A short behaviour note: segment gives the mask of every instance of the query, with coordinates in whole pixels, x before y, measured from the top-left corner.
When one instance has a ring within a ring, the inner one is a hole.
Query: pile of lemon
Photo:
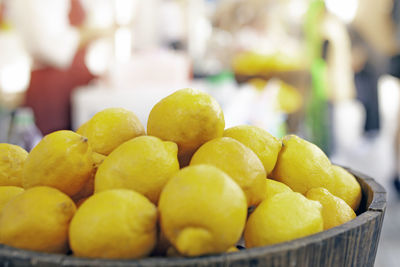
[[[75,132],[64,130],[48,134],[29,154],[21,148],[10,144],[0,144],[0,243],[23,249],[53,253],[72,253],[78,257],[101,258],[139,258],[151,255],[194,256],[236,251],[236,246],[241,243],[247,248],[268,245],[295,239],[331,228],[355,218],[361,195],[361,188],[354,176],[340,167],[333,165],[318,147],[294,135],[278,139],[260,128],[245,125],[226,129],[222,111],[218,103],[208,94],[194,89],[182,89],[156,103],[149,116],[146,133],[138,118],[130,111],[119,108],[105,109],[95,115]]]

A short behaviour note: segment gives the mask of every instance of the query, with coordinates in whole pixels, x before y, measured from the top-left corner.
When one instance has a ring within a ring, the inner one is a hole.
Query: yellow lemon
[[[75,204],[68,196],[56,189],[43,186],[40,186],[28,189],[16,196],[7,203],[0,214],[0,243],[19,248],[44,252],[55,253],[66,253],[68,250],[68,230],[69,224],[76,210]]]
[[[270,179],[266,179],[266,197],[269,198],[277,194],[281,193],[290,192],[294,192],[288,186],[280,182]]]
[[[161,190],[173,174],[179,170],[179,165],[177,157],[177,144],[167,141],[162,141],[158,138],[150,136],[141,136],[126,142],[113,151],[103,162],[96,173],[95,182],[95,192],[98,192],[110,189],[119,188],[124,188],[134,190],[148,197],[153,203],[157,204]]]
[[[159,205],[160,217],[162,230],[168,239],[174,246],[180,254],[187,256],[194,256],[215,253],[225,252],[239,240],[245,225],[247,210],[246,199],[242,190],[227,174],[215,167],[210,165],[199,165],[184,168],[174,175],[174,176],[167,184],[161,194]]]
[[[235,246],[230,247],[226,252],[229,253],[237,252],[240,250]]]
[[[193,156],[189,165],[208,164],[218,167],[229,175],[243,190],[246,195],[247,201],[249,206],[258,205],[266,196],[266,173],[261,161],[252,150],[236,140],[229,137],[221,137],[208,142],[199,148]]]
[[[330,188],[330,192],[336,196],[342,199],[355,211],[358,209],[361,200],[362,194],[361,187],[354,176],[350,173],[341,167],[340,166],[332,165],[333,172],[334,176],[334,184],[333,188]]]
[[[93,151],[107,156],[110,153],[121,144],[135,137],[146,134],[143,126],[135,114],[128,110],[121,108],[107,108],[95,114],[87,123],[83,124],[78,131],[83,133],[88,139]]]
[[[290,187],[293,191],[305,194],[309,189],[317,187],[325,187],[329,189],[333,186],[333,174],[330,161],[323,151],[315,145],[295,135],[288,135],[283,138],[283,146],[278,158],[276,165],[271,175],[271,178],[284,183]]]
[[[267,174],[271,173],[276,163],[278,156],[279,152],[282,146],[282,142],[270,134],[266,131],[260,128],[255,126],[245,125],[241,125],[224,130],[224,136],[234,138],[254,151],[255,153],[260,159],[264,167]]]
[[[256,78],[252,78],[246,82],[248,83],[254,87],[256,89],[261,91],[265,88],[268,83],[268,81],[264,79]]]
[[[107,157],[103,155],[95,152],[93,152],[92,155],[93,164],[96,170],[98,169],[98,168],[106,158]]]
[[[342,199],[337,197],[330,193],[327,189],[321,187],[319,188],[314,188],[309,190],[305,196],[309,199],[319,201],[322,205],[323,209],[322,210],[322,214],[324,225],[324,230],[326,230],[342,224],[355,218],[356,215],[351,207]]]
[[[77,133],[83,136],[86,136],[86,129],[89,121],[88,121],[84,123],[76,130],[76,134]]]
[[[7,203],[13,198],[23,192],[24,192],[24,189],[20,187],[12,186],[0,186],[0,212]]]
[[[96,194],[87,199],[79,208],[71,222],[70,227],[69,236],[71,248],[75,256],[94,258],[126,259],[131,258],[140,258],[148,255],[154,247],[156,242],[157,232],[156,224],[157,220],[157,208],[146,198],[140,194],[130,190],[122,189],[115,189]]]
[[[277,194],[264,200],[254,211],[250,216],[247,222],[244,237],[247,248],[269,245],[291,240],[313,234],[323,230],[323,221],[321,213],[321,204],[316,201],[309,200],[299,193],[291,192]]]
[[[221,108],[215,99],[209,95],[201,91],[192,89],[181,89],[163,99],[154,106],[151,111],[148,118],[147,129],[148,134],[161,138],[162,140],[175,142],[178,146],[179,150],[179,160],[183,166],[188,164],[194,151],[204,143],[212,139],[222,136],[225,125],[223,113]]]
[[[0,186],[22,186],[22,171],[23,165],[29,153],[22,148],[18,146],[10,144],[4,143],[0,143]]]
[[[303,98],[299,90],[288,84],[280,80],[279,85],[279,89],[277,97],[277,100],[279,108],[286,113],[292,113],[296,112],[302,107],[303,103]]]
[[[74,195],[80,191],[90,177],[93,170],[92,152],[90,147],[86,138],[71,131],[64,130],[57,131],[45,136],[33,150],[29,154],[25,162],[23,170],[23,178],[22,180],[24,188],[28,188],[40,185],[48,186],[56,188],[70,196]]]

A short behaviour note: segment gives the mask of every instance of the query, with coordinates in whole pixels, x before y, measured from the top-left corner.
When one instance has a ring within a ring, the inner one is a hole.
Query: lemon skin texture
[[[28,156],[28,152],[22,148],[18,146],[10,144],[4,143],[0,143],[0,186],[22,186],[22,173],[23,165],[25,161]]]
[[[210,165],[197,165],[184,168],[175,175],[168,183],[163,190],[161,195],[159,204],[160,218],[162,230],[167,238],[174,246],[180,254],[187,256],[197,256],[201,255],[225,252],[237,242],[241,236],[244,228],[247,214],[247,205],[245,195],[241,189],[227,174],[215,167]]]
[[[43,186],[39,186],[27,190],[11,199],[3,208],[0,214],[0,242],[7,245],[18,248],[42,252],[55,253],[66,253],[68,250],[68,232],[69,224],[76,211],[75,204],[67,195],[56,189]]]
[[[91,176],[94,167],[93,162],[91,149],[86,138],[74,132],[65,130],[60,130],[47,135],[38,143],[29,154],[25,162],[23,169],[23,174],[22,183],[24,188],[30,188],[36,186],[48,186],[56,188],[70,196],[74,195],[80,191]]]
[[[69,236],[71,248],[75,256],[82,257],[116,259],[128,259],[141,258],[149,255],[156,243],[157,235],[157,209],[149,200],[140,194],[131,190],[121,189],[115,189],[102,192],[89,197],[79,208],[71,223],[70,227]]]

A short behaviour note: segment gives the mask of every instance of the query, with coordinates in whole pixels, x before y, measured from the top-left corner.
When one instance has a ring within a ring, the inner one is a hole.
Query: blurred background
[[[243,124],[253,124],[265,129],[277,137],[294,133],[320,146],[336,164],[347,166],[373,177],[388,190],[388,207],[375,266],[398,266],[396,257],[400,252],[400,184],[399,180],[400,116],[400,1],[392,0],[154,0],[0,0],[0,142],[18,144],[29,151],[45,134],[61,129],[76,129],[97,112],[107,107],[124,107],[135,112],[145,126],[152,106],[159,100],[177,89],[191,87],[203,90],[214,96],[223,108],[227,127]]]

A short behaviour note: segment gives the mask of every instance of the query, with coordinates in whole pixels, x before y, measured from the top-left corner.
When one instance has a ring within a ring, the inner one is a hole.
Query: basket
[[[348,169],[356,177],[362,188],[363,195],[357,217],[347,223],[313,235],[287,242],[269,246],[241,250],[237,252],[190,258],[169,258],[153,257],[137,260],[111,260],[79,258],[74,256],[42,253],[18,249],[0,244],[0,266],[49,266],[73,266],[77,267],[90,266],[100,266],[119,267],[132,266],[136,267],[163,266],[229,266],[234,267],[253,266],[277,266],[287,267],[294,266],[298,267],[321,266],[325,267],[350,266],[373,266],[377,250],[381,230],[386,206],[386,194],[385,189],[371,178],[352,170]]]

